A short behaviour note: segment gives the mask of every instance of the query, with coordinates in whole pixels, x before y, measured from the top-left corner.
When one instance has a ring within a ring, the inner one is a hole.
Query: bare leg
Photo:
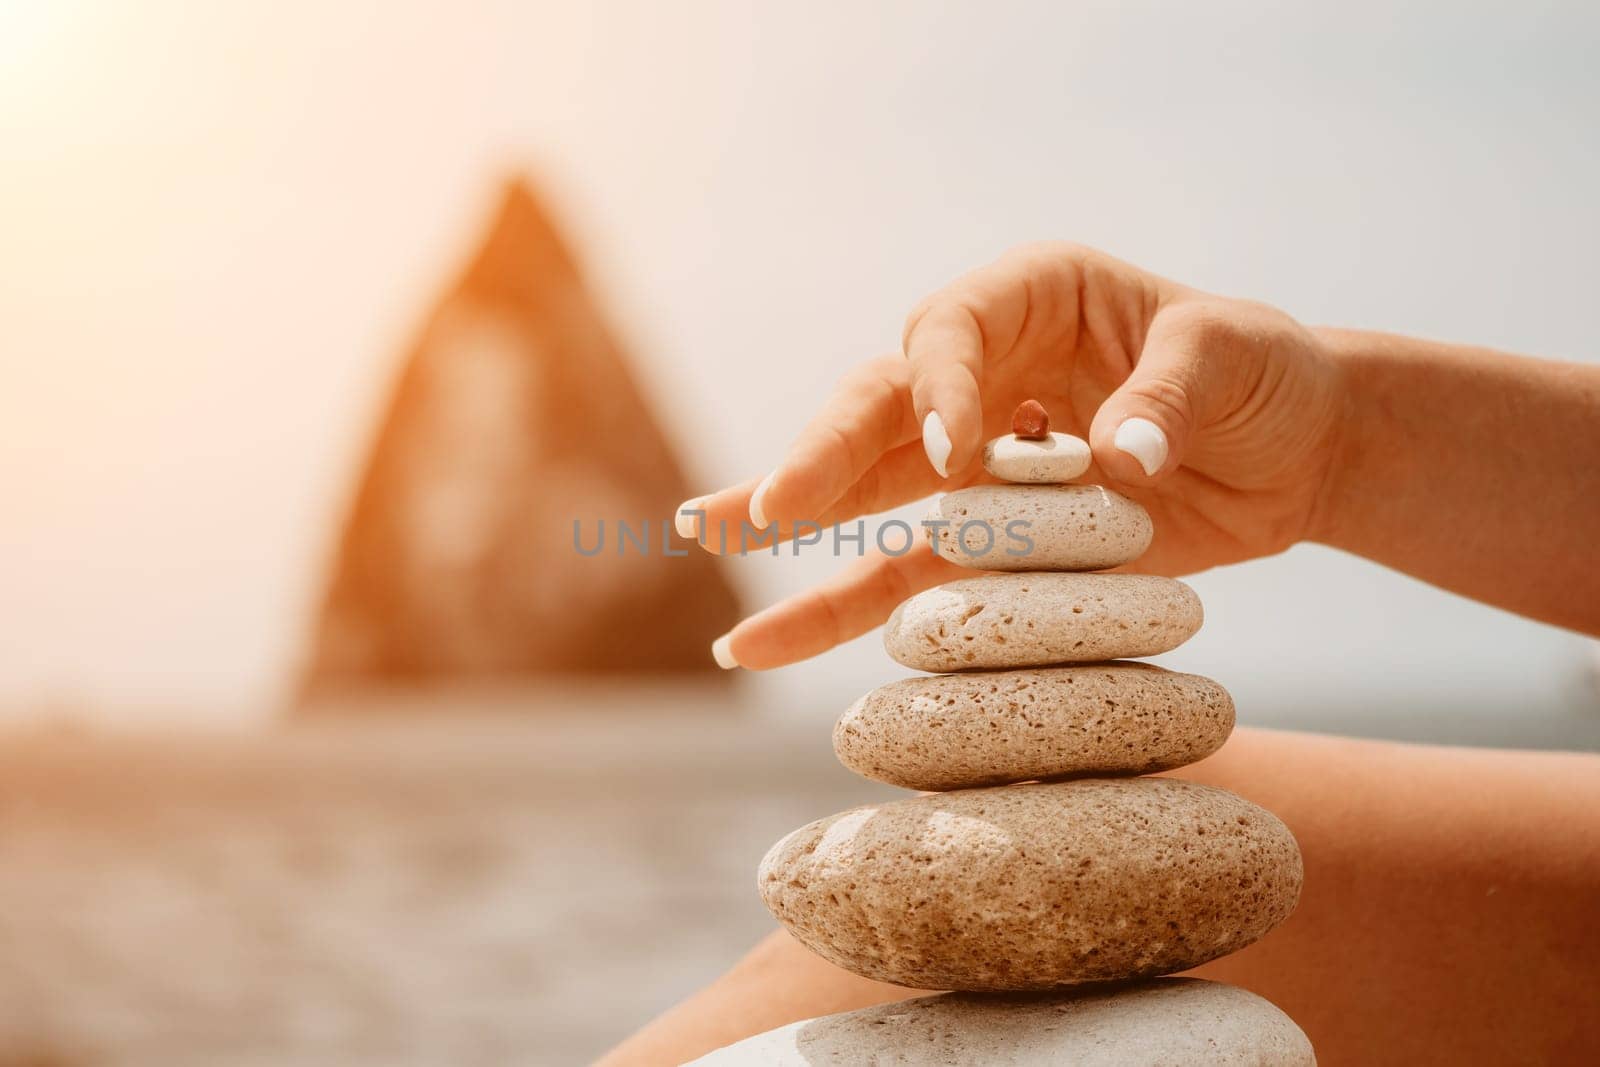
[[[596,1067],[675,1065],[742,1038],[795,1021],[918,995],[915,991],[862,978],[817,957],[780,929],[767,936],[724,976],[659,1017],[603,1058]]]
[[[1323,1064],[1447,1062],[1473,1064],[1578,1062],[1600,1042],[1600,756],[1423,747],[1241,729],[1219,753],[1177,775],[1227,788],[1278,814],[1298,837],[1306,864],[1305,892],[1293,917],[1263,941],[1193,973],[1250,988],[1283,1008],[1308,1032]],[[860,978],[820,960],[780,931],[764,940],[724,977],[656,1020],[605,1058],[604,1065],[675,1064],[757,1032],[800,1019],[912,996],[914,992]]]

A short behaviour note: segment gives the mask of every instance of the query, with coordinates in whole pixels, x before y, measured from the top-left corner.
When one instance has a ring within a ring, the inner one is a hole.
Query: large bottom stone
[[[1268,932],[1291,913],[1301,888],[1302,863],[1296,842],[1281,820],[1227,791],[1168,778],[1137,778],[1016,785],[927,795],[844,812],[801,827],[773,846],[759,867],[759,889],[767,905],[796,938],[824,958],[859,975],[913,988],[988,991],[1047,989],[1080,983],[1148,977],[1180,971],[1240,949]]]
[[[1157,1065],[1265,1065],[1299,1067],[1316,1063],[1310,1042],[1296,1024],[1272,1003],[1250,992],[1220,983],[1173,978],[1114,988],[1096,987],[1069,993],[1019,995],[943,994],[812,1019],[762,1033],[691,1062],[709,1067],[812,1067],[819,1064],[907,1064],[1108,1067],[1153,1067]]]

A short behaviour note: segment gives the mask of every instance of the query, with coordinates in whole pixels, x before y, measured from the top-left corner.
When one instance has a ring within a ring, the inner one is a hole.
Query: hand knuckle
[[[1173,306],[1165,312],[1163,328],[1169,336],[1195,349],[1208,352],[1230,342],[1236,333],[1235,321],[1224,305],[1205,301],[1194,301]]]
[[[901,339],[903,353],[909,345],[912,335],[918,327],[934,310],[942,297],[942,293],[936,293],[920,301],[907,316],[904,322]]]
[[[1132,390],[1135,394],[1160,412],[1173,428],[1181,433],[1189,430],[1194,424],[1194,407],[1187,388],[1184,384],[1165,377],[1154,377],[1138,383]]]

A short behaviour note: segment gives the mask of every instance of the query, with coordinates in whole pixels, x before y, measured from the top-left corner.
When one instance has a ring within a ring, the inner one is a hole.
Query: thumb
[[[1223,321],[1209,314],[1170,313],[1157,316],[1147,333],[1144,347],[1127,379],[1102,403],[1090,427],[1090,444],[1098,465],[1113,479],[1132,486],[1155,485],[1181,466],[1198,427],[1206,424],[1207,413],[1216,409],[1223,383],[1217,380],[1226,361],[1218,358],[1217,333],[1227,328]]]

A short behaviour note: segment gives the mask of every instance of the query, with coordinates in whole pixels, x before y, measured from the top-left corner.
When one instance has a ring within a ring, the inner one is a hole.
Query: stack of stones
[[[1295,839],[1276,816],[1224,790],[1166,777],[1139,777],[1191,764],[1219,748],[1233,728],[1234,708],[1227,691],[1210,679],[1117,659],[1168,652],[1198,631],[1203,613],[1194,591],[1172,578],[1094,572],[1132,562],[1148,547],[1153,527],[1142,506],[1101,486],[1064,484],[1088,470],[1090,451],[1081,439],[1051,432],[1031,401],[1019,409],[1012,434],[988,443],[984,465],[1005,483],[952,491],[935,506],[934,548],[952,562],[991,572],[910,597],[890,618],[884,640],[889,654],[904,666],[937,674],[893,682],[862,697],[834,728],[834,747],[842,763],[866,777],[928,793],[821,819],[786,836],[762,860],[758,886],[767,905],[801,944],[855,974],[908,987],[956,992],[793,1024],[713,1053],[706,1063],[1315,1063],[1309,1041],[1288,1016],[1257,995],[1219,983],[1164,977],[1244,948],[1287,918],[1299,896],[1303,868]],[[1005,530],[1020,519],[1032,551],[1007,556]]]

